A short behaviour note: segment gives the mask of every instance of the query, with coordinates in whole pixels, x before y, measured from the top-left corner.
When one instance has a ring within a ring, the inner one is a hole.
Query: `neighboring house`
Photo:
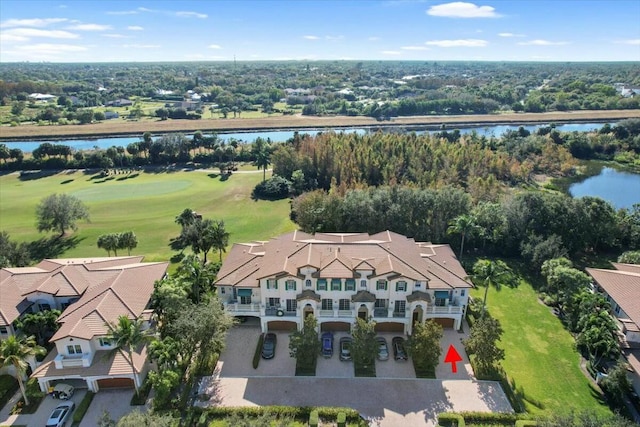
[[[312,314],[318,319],[320,330],[349,331],[359,317],[376,321],[376,330],[410,334],[415,323],[433,319],[447,328],[460,328],[466,311],[471,283],[465,279],[467,275],[448,245],[438,245],[417,242],[404,236],[388,231],[372,235],[364,233],[317,233],[313,235],[298,231],[266,241],[234,245],[219,271],[216,287],[227,311],[234,316],[252,316],[260,318],[262,330],[284,329],[288,330],[301,329],[305,315]]]
[[[51,101],[56,98],[56,96],[49,94],[33,93],[29,95],[28,96],[28,97],[37,101],[47,102]]]
[[[119,116],[118,112],[112,111],[106,111],[104,112],[105,116],[106,121],[107,120],[119,118]]]
[[[117,100],[110,101],[105,104],[105,106],[121,107],[132,106],[133,104],[134,103],[130,100],[126,99],[115,99]]]
[[[119,316],[125,315],[132,319],[142,316],[148,328],[152,311],[148,307],[155,281],[164,277],[168,266],[167,262],[143,263],[143,256],[112,257],[45,260],[33,267],[0,269],[0,327],[6,328],[7,334],[15,334],[13,322],[24,313],[48,309],[64,310],[58,320],[60,327],[50,340],[56,346],[34,371],[32,377],[37,378],[42,391],[46,391],[57,380],[79,380],[90,390],[96,392],[101,388],[119,386],[133,386],[133,381],[140,385],[147,373],[146,346],[132,354],[138,375],[134,377],[128,355],[122,351],[113,351],[113,344],[107,338],[108,332],[107,323],[116,321]]]
[[[611,304],[612,314],[616,319],[619,327],[623,353],[633,371],[630,376],[635,390],[640,395],[640,265],[613,263],[615,270],[587,268],[587,273],[594,279],[596,292],[602,292]]]
[[[199,101],[190,100],[188,101],[180,101],[166,104],[172,108],[183,109],[187,111],[194,111],[201,107],[202,103]]]

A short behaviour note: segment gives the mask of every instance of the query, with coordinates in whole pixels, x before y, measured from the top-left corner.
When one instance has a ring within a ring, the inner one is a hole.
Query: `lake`
[[[86,139],[70,139],[54,141],[34,140],[28,140],[17,142],[7,142],[3,143],[10,149],[17,148],[25,152],[31,152],[44,142],[66,145],[75,150],[88,150],[96,148],[105,149],[115,145],[125,147],[131,143],[141,141],[142,137],[121,137]],[[294,136],[294,130],[274,130],[272,131],[226,133],[219,133],[218,136],[226,142],[232,138],[247,143],[252,143],[257,137],[268,138],[274,142],[282,142]],[[457,128],[451,126],[446,129],[450,132],[457,129],[463,134],[468,134],[475,131],[479,135],[499,137],[508,130],[518,130],[519,125],[494,125],[488,126]],[[600,129],[605,123],[573,123],[556,125],[556,129],[560,131],[588,131]],[[313,136],[319,133],[329,131],[333,129],[300,129],[299,134],[307,133]],[[364,134],[369,130],[362,128],[351,128],[349,129],[340,129],[336,131],[353,132]],[[548,126],[548,124],[522,126],[528,131],[535,132],[539,127]],[[431,133],[440,132],[437,130],[416,131],[417,134],[427,132]],[[205,135],[210,134],[205,131]]]
[[[599,175],[590,177],[581,182],[573,184],[569,187],[569,192],[573,197],[592,196],[599,197],[612,203],[616,209],[625,208],[631,208],[633,204],[640,203],[640,175],[632,173],[618,171],[612,168],[607,167],[603,167]]]

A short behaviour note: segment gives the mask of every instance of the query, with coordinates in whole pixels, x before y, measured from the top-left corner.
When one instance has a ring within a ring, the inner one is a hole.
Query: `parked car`
[[[392,345],[394,356],[395,361],[407,361],[407,355],[404,338],[399,336],[392,339]]]
[[[261,354],[262,358],[267,359],[271,359],[275,356],[275,352],[277,341],[277,337],[275,333],[266,333],[263,341]]]
[[[352,344],[353,341],[351,337],[341,337],[339,343],[340,353],[339,357],[341,361],[348,361],[352,360],[351,350]]]
[[[381,361],[385,361],[388,360],[389,356],[389,352],[387,342],[385,338],[383,337],[377,336],[376,340],[378,347],[377,355],[377,359]]]
[[[323,357],[327,358],[331,358],[333,353],[333,348],[334,338],[332,333],[330,332],[324,332],[321,337],[322,349],[322,353]]]
[[[51,392],[52,397],[62,400],[68,400],[73,396],[74,392],[74,387],[68,384],[59,383],[54,386]]]
[[[46,427],[62,427],[66,425],[67,421],[71,418],[71,414],[75,408],[75,404],[73,401],[69,401],[60,404],[54,409],[46,423]]]

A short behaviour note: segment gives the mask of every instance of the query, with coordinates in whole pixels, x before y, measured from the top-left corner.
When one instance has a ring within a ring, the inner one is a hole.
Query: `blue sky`
[[[272,1],[265,0],[193,1],[71,1],[1,0],[0,5],[0,62],[33,61],[76,62],[181,61],[236,60],[456,60],[519,61],[640,61],[640,0],[577,1],[556,0],[550,1],[533,0],[454,2],[423,0],[352,1],[306,0]]]

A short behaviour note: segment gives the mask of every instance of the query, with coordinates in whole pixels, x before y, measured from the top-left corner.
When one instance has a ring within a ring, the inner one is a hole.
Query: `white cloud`
[[[101,36],[109,38],[129,38],[129,36],[124,35],[120,34],[109,33],[105,34],[101,34]]]
[[[74,25],[66,27],[66,28],[71,30],[88,31],[104,31],[112,29],[113,28],[109,25],[95,24],[76,24],[78,25]]]
[[[208,48],[213,49],[221,49],[223,48],[219,45],[215,44],[212,44],[208,46]]]
[[[0,28],[23,27],[43,27],[47,26],[51,24],[64,22],[69,20],[65,18],[53,18],[41,19],[35,18],[37,19],[10,19],[1,23],[0,24]]]
[[[140,12],[136,10],[126,10],[124,11],[110,11],[106,12],[106,14],[111,15],[130,15],[137,14]]]
[[[381,51],[381,54],[386,55],[391,55],[395,56],[400,55],[403,53],[399,51],[395,51],[385,50],[386,51]]]
[[[126,44],[121,46],[124,48],[144,49],[151,49],[160,48],[161,46],[162,45],[144,44]]]
[[[56,44],[40,43],[42,44],[26,45],[20,46],[20,49],[32,53],[38,53],[53,54],[71,52],[80,52],[88,50],[88,48],[83,46],[64,44]]]
[[[0,33],[0,41],[4,43],[5,42],[17,42],[28,41],[29,39],[28,37],[17,35],[2,33]]]
[[[621,40],[615,41],[615,43],[620,44],[636,45],[640,45],[640,39],[630,39],[626,40]]]
[[[519,42],[518,45],[525,45],[544,46],[551,46],[566,45],[570,42],[562,41],[557,42],[540,39],[535,39],[537,40],[532,40],[524,42]]]
[[[484,47],[488,45],[488,43],[486,40],[476,39],[459,39],[455,40],[434,40],[425,42],[426,45],[442,47]]]
[[[492,18],[499,17],[494,8],[490,6],[478,6],[472,3],[462,2],[451,2],[430,7],[426,13],[432,16],[456,18]]]
[[[318,36],[312,35],[307,35],[303,36],[304,39],[311,40],[318,40],[319,38]]]
[[[368,40],[371,41],[379,41],[380,39],[381,38],[376,36],[375,36],[368,37]]]
[[[525,35],[523,34],[519,34],[507,32],[501,32],[503,33],[498,33],[498,36],[507,38],[520,37],[525,37]]]
[[[143,27],[139,26],[128,26],[127,29],[131,31],[143,31],[144,29]]]
[[[402,50],[415,51],[420,51],[429,50],[429,48],[425,46],[405,46],[401,47]]]
[[[32,28],[15,28],[7,30],[3,33],[12,36],[24,37],[28,38],[35,37],[48,38],[71,39],[75,39],[80,37],[76,34],[61,30],[44,30]]]
[[[175,15],[179,17],[190,18],[195,18],[204,19],[208,17],[208,15],[206,14],[196,12],[188,11],[177,11],[179,12],[175,12]]]
[[[344,39],[344,36],[342,35],[338,35],[340,36],[325,36],[325,39],[331,41],[336,41]]]

